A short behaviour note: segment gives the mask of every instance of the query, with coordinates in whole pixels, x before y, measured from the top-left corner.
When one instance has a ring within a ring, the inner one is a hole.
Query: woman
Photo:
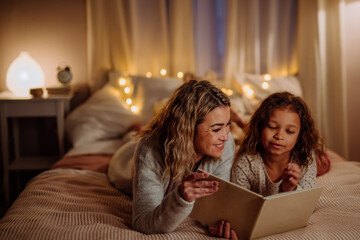
[[[207,81],[197,81],[193,80],[186,83],[176,90],[169,102],[148,126],[141,130],[138,134],[140,138],[135,151],[135,172],[133,184],[133,229],[145,233],[164,233],[174,231],[191,212],[196,199],[202,197],[210,195],[218,190],[218,183],[214,181],[206,181],[208,174],[195,172],[199,168],[229,181],[235,150],[234,141],[229,133],[230,117],[230,102],[228,97],[220,90]],[[208,228],[211,234],[221,237],[236,239],[236,235],[228,223],[221,221],[216,226]]]

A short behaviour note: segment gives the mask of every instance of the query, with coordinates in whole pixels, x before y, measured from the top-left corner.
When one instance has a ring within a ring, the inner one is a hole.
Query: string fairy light
[[[130,88],[129,87],[125,87],[124,90],[125,93],[128,94],[130,93]]]
[[[261,85],[262,88],[264,89],[268,89],[269,87],[269,83],[267,82],[263,82]]]
[[[230,96],[234,95],[233,94],[233,90],[231,89],[221,88],[221,91],[227,95]]]
[[[177,75],[178,78],[183,78],[184,74],[183,72],[178,72]]]
[[[244,94],[249,98],[253,98],[254,94],[254,90],[248,85],[244,85],[243,88]]]
[[[269,74],[265,74],[264,77],[265,82],[266,81],[270,81],[271,79],[271,75]]]
[[[119,80],[119,84],[122,86],[123,86],[127,83],[126,82],[125,78],[120,78]]]
[[[136,114],[139,112],[139,107],[135,105],[134,106],[134,101],[131,99],[132,95],[132,90],[133,86],[130,78],[124,77],[120,77],[118,80],[118,88],[114,88],[114,95],[122,99],[126,104],[127,108],[131,111]],[[149,72],[148,71],[147,76],[151,77],[151,73]]]
[[[131,106],[131,108],[130,108],[132,112],[137,113],[138,111],[138,110],[137,106]]]
[[[164,68],[160,70],[160,74],[163,76],[165,76],[167,72],[166,69],[165,70]]]

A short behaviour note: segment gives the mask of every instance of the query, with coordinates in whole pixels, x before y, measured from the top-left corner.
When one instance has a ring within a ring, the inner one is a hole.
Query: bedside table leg
[[[8,170],[9,164],[9,156],[8,135],[8,127],[6,115],[6,106],[4,105],[0,105],[0,112],[1,132],[1,140],[3,167],[3,183],[5,199],[5,203],[7,207],[10,205],[10,198],[9,179],[9,168]]]
[[[63,101],[59,101],[57,104],[57,128],[58,136],[59,150],[59,154],[62,158],[63,157],[65,149],[64,148],[64,131],[65,133],[64,124],[64,111],[65,113],[64,103]]]
[[[15,159],[19,159],[20,157],[20,150],[19,131],[19,127],[18,118],[13,118],[12,121],[13,129],[14,145],[15,155]]]

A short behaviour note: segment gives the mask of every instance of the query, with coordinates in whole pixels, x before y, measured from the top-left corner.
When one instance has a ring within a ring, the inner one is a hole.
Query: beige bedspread
[[[109,183],[105,174],[84,170],[57,169],[47,171],[39,175],[29,182],[26,188],[20,195],[6,214],[0,221],[0,239],[216,239],[207,235],[205,229],[189,218],[184,221],[175,232],[168,234],[147,235],[136,232],[130,229],[131,219],[131,198],[112,187]],[[261,239],[360,239],[360,162],[334,162],[329,172],[318,178],[318,185],[327,185],[309,222],[307,227],[284,233],[266,237]]]

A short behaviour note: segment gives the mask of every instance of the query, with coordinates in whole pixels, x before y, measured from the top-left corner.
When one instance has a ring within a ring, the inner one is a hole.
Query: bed
[[[66,120],[66,129],[73,146],[62,159],[55,163],[52,169],[42,172],[30,181],[0,221],[0,239],[217,239],[208,235],[204,227],[188,217],[173,233],[147,235],[131,230],[132,196],[118,190],[111,184],[106,173],[110,162],[116,154],[120,146],[127,142],[128,131],[134,123],[144,124],[152,118],[155,104],[169,97],[174,89],[182,83],[175,79],[148,79],[132,77],[126,84],[131,87],[131,97],[138,112],[132,112],[131,107],[124,104],[124,98],[118,94],[127,86],[119,85],[121,73],[110,73],[110,82],[93,95],[82,105],[73,111]],[[327,155],[330,162],[330,169],[323,172],[317,179],[317,185],[326,185],[325,189],[306,227],[283,233],[265,237],[260,239],[360,239],[360,162],[347,161],[332,151],[327,149]],[[101,109],[101,115],[95,113]],[[246,109],[242,105],[239,109]]]

